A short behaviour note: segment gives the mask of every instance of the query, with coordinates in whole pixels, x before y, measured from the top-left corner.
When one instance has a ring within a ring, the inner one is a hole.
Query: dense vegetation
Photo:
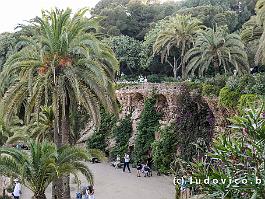
[[[89,158],[84,152],[67,146],[74,143],[81,137],[80,132],[89,119],[93,122],[96,130],[87,143],[87,149],[99,149],[106,152],[110,150],[112,156],[121,155],[128,150],[132,127],[130,116],[116,120],[115,115],[118,111],[114,90],[115,80],[137,80],[140,74],[146,76],[149,82],[185,82],[181,100],[177,99],[182,107],[178,107],[179,117],[164,128],[160,128],[159,120],[162,114],[157,112],[155,96],[144,100],[144,107],[137,129],[133,157],[134,161],[145,161],[152,154],[155,168],[162,173],[192,174],[202,179],[207,176],[218,178],[247,178],[251,183],[256,176],[264,181],[264,108],[261,104],[264,100],[265,84],[265,0],[186,0],[161,4],[155,0],[101,0],[91,11],[92,18],[85,18],[86,9],[82,9],[73,15],[71,9],[61,10],[57,9],[42,12],[42,16],[32,19],[28,25],[23,25],[14,33],[0,33],[0,146],[19,141],[30,144],[31,154],[23,153],[15,149],[0,147],[0,174],[12,177],[21,177],[24,183],[35,192],[35,198],[45,198],[45,188],[53,181],[55,189],[53,195],[62,198],[70,198],[69,179],[68,174],[80,170],[91,179],[89,172],[79,161]],[[265,198],[264,186],[251,186],[240,188],[235,184],[223,185],[198,186],[192,187],[195,193],[207,194],[213,198]],[[229,120],[231,128],[225,130],[225,134],[214,136],[214,118],[205,99],[218,100],[216,108],[222,108],[238,115]],[[73,162],[69,161],[62,165],[57,164],[59,159],[66,155],[64,151],[77,154],[72,156]],[[49,163],[47,174],[38,170],[50,161],[58,170],[51,169]],[[34,182],[37,179],[44,179],[45,183]],[[113,138],[115,145],[108,149]],[[160,140],[155,140],[155,134],[160,136]],[[33,170],[43,175],[35,176]],[[9,157],[1,156],[5,152]],[[29,143],[30,138],[36,142]],[[203,159],[205,152],[208,158]],[[31,185],[32,180],[37,188]],[[23,157],[18,161],[17,156]]]

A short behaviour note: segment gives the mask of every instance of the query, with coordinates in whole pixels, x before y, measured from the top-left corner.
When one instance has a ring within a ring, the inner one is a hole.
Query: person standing
[[[129,173],[131,173],[130,166],[129,168],[130,157],[128,153],[125,153],[124,159],[124,163],[123,172],[125,172],[125,169],[127,166]]]
[[[141,176],[140,173],[141,175],[142,165],[140,161],[139,160],[137,163],[137,177],[141,177]]]
[[[94,190],[93,186],[88,186],[87,191],[86,189],[86,194],[88,199],[95,199]]]
[[[115,165],[115,167],[117,170],[121,162],[120,161],[120,157],[121,156],[117,155]]]
[[[21,190],[21,184],[20,184],[18,179],[16,179],[14,180],[15,184],[14,190],[12,194],[14,197],[14,199],[19,199],[22,193]]]

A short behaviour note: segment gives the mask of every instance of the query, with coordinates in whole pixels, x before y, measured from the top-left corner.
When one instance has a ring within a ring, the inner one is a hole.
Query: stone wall
[[[137,85],[125,87],[116,91],[117,98],[122,108],[122,110],[120,114],[120,118],[124,117],[127,114],[132,113],[132,117],[133,135],[130,141],[131,146],[134,142],[135,136],[137,129],[137,124],[140,118],[141,113],[143,109],[145,99],[155,94],[157,100],[156,107],[158,111],[163,113],[163,116],[160,122],[161,126],[168,124],[175,119],[178,115],[179,106],[181,106],[185,97],[187,91],[187,87],[183,84],[179,83],[162,84],[146,83]],[[209,98],[203,97],[200,103],[206,103],[209,107],[214,116],[215,124],[217,130],[224,130],[227,123],[226,118],[232,115],[231,111],[219,106],[217,98]],[[159,134],[155,136],[159,138]],[[196,103],[196,100],[193,101]]]

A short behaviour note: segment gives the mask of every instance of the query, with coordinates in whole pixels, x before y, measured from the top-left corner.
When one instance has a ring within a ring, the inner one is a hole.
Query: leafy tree
[[[129,3],[129,0],[101,0],[95,5],[94,9],[93,7],[91,13],[94,15],[100,15],[101,11],[106,8],[113,8],[120,5],[123,6],[124,6]]]
[[[110,43],[111,47],[116,55],[116,56],[120,63],[120,72],[122,72],[125,74],[132,74],[136,75],[140,70],[140,56],[142,44],[143,43],[139,41],[132,38],[128,36],[118,36],[110,38]]]
[[[204,25],[208,27],[213,28],[217,26],[223,26],[227,25],[230,31],[236,30],[235,29],[239,22],[238,21],[238,14],[234,11],[232,11],[226,10],[219,6],[206,5],[202,5],[202,6],[193,7],[180,9],[177,13],[181,15],[190,15],[199,19]]]
[[[151,144],[154,142],[155,138],[155,132],[158,130],[159,126],[159,119],[161,115],[161,114],[157,112],[155,108],[156,101],[157,100],[153,97],[146,99],[144,104],[144,108],[141,114],[139,123],[137,127],[137,131],[135,143],[134,156],[134,162],[143,161],[147,158],[148,152],[152,151],[151,150]]]
[[[97,5],[95,9],[97,10],[95,14],[105,17],[100,23],[103,28],[102,31],[103,33],[115,36],[123,34],[124,35],[132,37],[138,40],[143,40],[144,36],[149,30],[151,24],[168,16],[174,14],[178,7],[178,3],[169,3],[161,4],[157,3],[151,4],[142,2],[134,1],[127,2],[125,1],[112,1],[107,5],[101,6],[102,3],[107,1],[102,1],[97,4],[101,7],[98,11]]]
[[[143,45],[142,43],[141,56],[141,61],[140,59],[141,67],[144,69],[154,73],[154,72],[158,71],[163,73],[167,73],[170,69],[171,70],[169,65],[167,64],[169,63],[161,63],[159,59],[161,58],[157,55],[154,55],[153,52],[153,46],[156,41],[156,37],[157,38],[160,31],[164,30],[164,29],[170,21],[170,17],[168,17],[166,18],[161,20],[154,24],[150,31],[145,35]]]
[[[194,73],[198,73],[200,77],[212,66],[214,69],[216,74],[220,72],[220,67],[223,67],[225,73],[232,73],[234,68],[239,74],[249,73],[249,67],[247,55],[244,49],[244,45],[241,40],[239,35],[235,34],[236,33],[229,34],[223,29],[220,28],[216,30],[212,29],[208,29],[204,31],[199,32],[195,43],[193,48],[186,53],[184,61],[188,63],[186,69],[186,73],[191,73],[192,76]]]
[[[180,52],[180,57],[179,55],[180,63],[178,68],[177,63],[176,55],[173,55],[174,58],[172,63],[169,64],[172,65],[174,76],[176,79],[178,69],[181,68],[181,74],[183,79],[186,79],[186,68],[184,60],[184,56],[187,51],[192,45],[193,40],[196,32],[202,28],[201,22],[195,18],[189,16],[185,16],[177,15],[174,17],[172,17],[170,21],[165,28],[165,29],[160,32],[159,33],[155,43],[153,49],[154,54],[161,54],[161,61],[167,61],[173,48],[177,48]]]
[[[38,143],[40,142],[31,142],[29,146],[30,150],[29,152],[25,152],[17,149],[12,148],[0,147],[0,174],[10,177],[17,177],[22,180],[22,184],[31,190],[34,194],[34,199],[46,199],[45,192],[46,188],[50,185],[52,181],[57,179],[61,176],[71,173],[78,177],[78,173],[81,172],[86,178],[88,182],[93,183],[93,177],[88,167],[81,161],[90,159],[86,152],[82,149],[65,145],[65,146],[58,148],[53,144],[48,142]]]

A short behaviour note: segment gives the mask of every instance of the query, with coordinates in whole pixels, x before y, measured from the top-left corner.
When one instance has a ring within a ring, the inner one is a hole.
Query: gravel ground
[[[121,169],[116,169],[112,167],[107,163],[93,164],[88,163],[89,166],[94,175],[95,183],[95,198],[98,199],[155,199],[174,199],[174,190],[173,181],[170,177],[153,175],[153,177],[144,177],[136,178],[136,170],[132,168],[132,173],[127,172],[123,173]],[[22,189],[23,194],[22,199],[30,199],[32,195],[30,191],[25,188]],[[76,184],[73,184],[73,179],[71,179],[71,194],[73,199],[75,198],[75,194],[78,189]],[[47,199],[51,199],[51,187],[49,187],[46,192]],[[88,185],[85,179],[81,177],[82,185]]]

